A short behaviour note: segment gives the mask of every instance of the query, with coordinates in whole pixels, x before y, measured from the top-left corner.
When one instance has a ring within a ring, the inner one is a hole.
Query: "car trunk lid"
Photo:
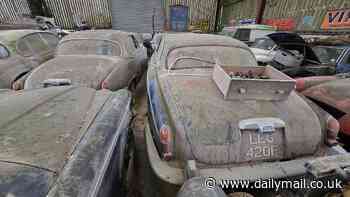
[[[190,147],[193,156],[197,161],[210,164],[220,164],[239,163],[253,161],[267,161],[285,159],[306,155],[311,155],[315,153],[321,142],[322,138],[321,128],[317,116],[307,104],[293,91],[287,100],[279,101],[235,100],[224,100],[223,96],[219,90],[211,79],[211,72],[198,73],[192,76],[185,73],[170,75],[164,73],[160,78],[161,89],[176,127],[177,133],[176,143],[180,145],[182,140],[186,140]]]
[[[111,71],[115,68],[118,57],[114,58],[95,56],[87,55],[89,56],[74,56],[67,55],[63,56],[59,56],[45,63],[33,71],[33,72],[28,78],[25,85],[25,89],[32,88],[38,88],[43,87],[43,82],[48,79],[68,79],[72,81],[72,85],[79,85],[96,89],[100,89],[101,83]]]

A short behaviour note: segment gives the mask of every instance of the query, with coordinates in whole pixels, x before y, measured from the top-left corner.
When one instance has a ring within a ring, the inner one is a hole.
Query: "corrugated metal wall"
[[[217,6],[217,0],[164,0],[164,4],[165,8],[167,23],[169,26],[170,22],[169,20],[170,16],[170,6],[175,5],[184,5],[189,7],[189,24],[192,25],[201,25],[201,23],[206,23],[207,21],[208,25],[209,31],[213,31],[215,28],[215,21]]]
[[[346,8],[350,8],[350,0],[267,0],[267,2],[264,14],[264,19],[274,19],[293,18],[297,24],[296,30],[311,30],[316,31],[320,30],[320,26],[328,9]],[[247,19],[256,17],[256,0],[228,0],[224,2],[224,7],[223,20],[224,24],[229,24],[230,19],[234,19],[237,21],[240,19]],[[310,23],[306,27],[304,24],[304,17],[308,17]]]
[[[27,0],[0,0],[0,23],[5,24],[14,24],[18,22],[19,22],[19,17],[23,15],[30,15],[31,13]]]
[[[306,0],[308,1],[302,0],[285,0],[283,4],[279,1],[273,0],[274,1],[269,0],[267,5],[264,18],[287,18],[291,17],[296,21],[297,25],[296,30],[313,30],[317,31],[320,30],[320,27],[325,15],[329,9],[348,8],[350,7],[350,0]],[[312,22],[309,27],[304,26],[303,23],[304,17],[312,17]]]
[[[237,21],[241,19],[247,19],[254,18],[256,17],[257,1],[258,0],[226,0],[223,5],[224,7],[223,12],[223,16],[222,20],[223,24],[229,24],[231,20],[235,20]]]
[[[111,0],[112,2],[111,10],[112,14],[112,23],[113,29],[119,29],[127,31],[136,32],[148,33],[152,33],[152,21],[153,15],[155,15],[154,22],[155,27],[155,31],[158,32],[162,31],[164,26],[164,15],[163,11],[162,0]]]
[[[111,18],[109,2],[108,0],[45,0],[50,11],[53,15],[57,24],[64,28],[70,29],[74,28],[77,20],[86,21],[91,27],[100,28],[106,28],[111,27]]]

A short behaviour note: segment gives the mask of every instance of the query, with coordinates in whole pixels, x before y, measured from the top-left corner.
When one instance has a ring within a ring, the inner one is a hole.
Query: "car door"
[[[19,54],[24,57],[30,61],[33,67],[35,67],[52,58],[53,58],[55,50],[57,46],[59,41],[57,37],[53,34],[46,32],[36,32],[38,33],[33,33],[25,36],[18,40],[17,43],[17,47],[16,49]]]

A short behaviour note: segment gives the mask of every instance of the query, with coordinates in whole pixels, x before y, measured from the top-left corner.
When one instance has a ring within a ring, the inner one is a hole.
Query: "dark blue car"
[[[350,72],[350,45],[330,46],[324,46],[322,45],[313,47],[315,53],[318,57],[322,64],[334,65],[336,68],[336,72],[339,73],[345,73]]]

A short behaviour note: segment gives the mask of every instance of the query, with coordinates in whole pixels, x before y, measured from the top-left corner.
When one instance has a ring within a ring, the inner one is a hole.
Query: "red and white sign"
[[[267,19],[263,20],[263,24],[269,25],[274,27],[278,30],[285,31],[291,31],[295,29],[296,25],[296,23],[294,19],[292,18],[285,18],[281,19]]]

